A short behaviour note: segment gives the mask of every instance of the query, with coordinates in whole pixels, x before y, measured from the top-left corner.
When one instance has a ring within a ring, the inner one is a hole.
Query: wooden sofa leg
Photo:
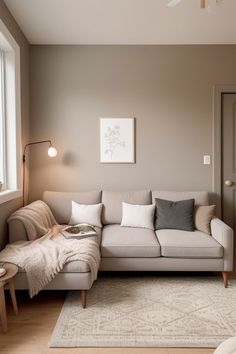
[[[81,303],[83,308],[86,308],[87,298],[87,290],[81,290]]]
[[[226,288],[228,287],[228,272],[222,272],[223,280],[225,289]]]

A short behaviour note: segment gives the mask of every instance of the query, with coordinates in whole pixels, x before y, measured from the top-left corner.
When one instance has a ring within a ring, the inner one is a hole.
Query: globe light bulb
[[[48,150],[48,156],[54,158],[52,157],[56,157],[57,156],[57,152],[56,148],[55,148],[52,146],[50,146]]]

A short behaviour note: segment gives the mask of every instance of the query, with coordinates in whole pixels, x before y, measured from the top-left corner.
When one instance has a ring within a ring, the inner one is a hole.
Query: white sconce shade
[[[56,148],[55,148],[52,146],[50,146],[48,150],[48,156],[54,158],[52,157],[56,157],[57,156],[57,152]]]

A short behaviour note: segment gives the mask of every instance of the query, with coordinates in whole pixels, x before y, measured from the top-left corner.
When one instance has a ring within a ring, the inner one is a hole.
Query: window
[[[6,188],[6,180],[5,173],[6,169],[5,164],[5,150],[4,146],[5,144],[5,122],[4,101],[4,91],[5,93],[4,84],[4,54],[3,50],[0,49],[0,191],[7,189]]]
[[[0,203],[22,196],[21,170],[22,166],[21,151],[21,128],[20,105],[20,50],[18,45],[2,21],[0,19]]]

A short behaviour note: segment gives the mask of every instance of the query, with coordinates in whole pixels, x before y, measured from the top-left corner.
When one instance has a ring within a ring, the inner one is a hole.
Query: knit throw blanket
[[[27,231],[29,241],[18,241],[11,244],[7,245],[5,249],[0,252],[0,262],[9,262],[15,264],[26,271],[29,287],[29,291],[31,298],[35,295],[47,285],[62,269],[67,262],[79,260],[87,263],[90,269],[93,281],[96,279],[100,260],[100,255],[99,244],[96,239],[98,236],[86,238],[81,240],[67,239],[61,234],[61,229],[66,225],[59,225],[56,221],[49,207],[42,201],[35,201],[29,205],[16,211],[8,220],[8,222],[15,219],[22,221]]]

